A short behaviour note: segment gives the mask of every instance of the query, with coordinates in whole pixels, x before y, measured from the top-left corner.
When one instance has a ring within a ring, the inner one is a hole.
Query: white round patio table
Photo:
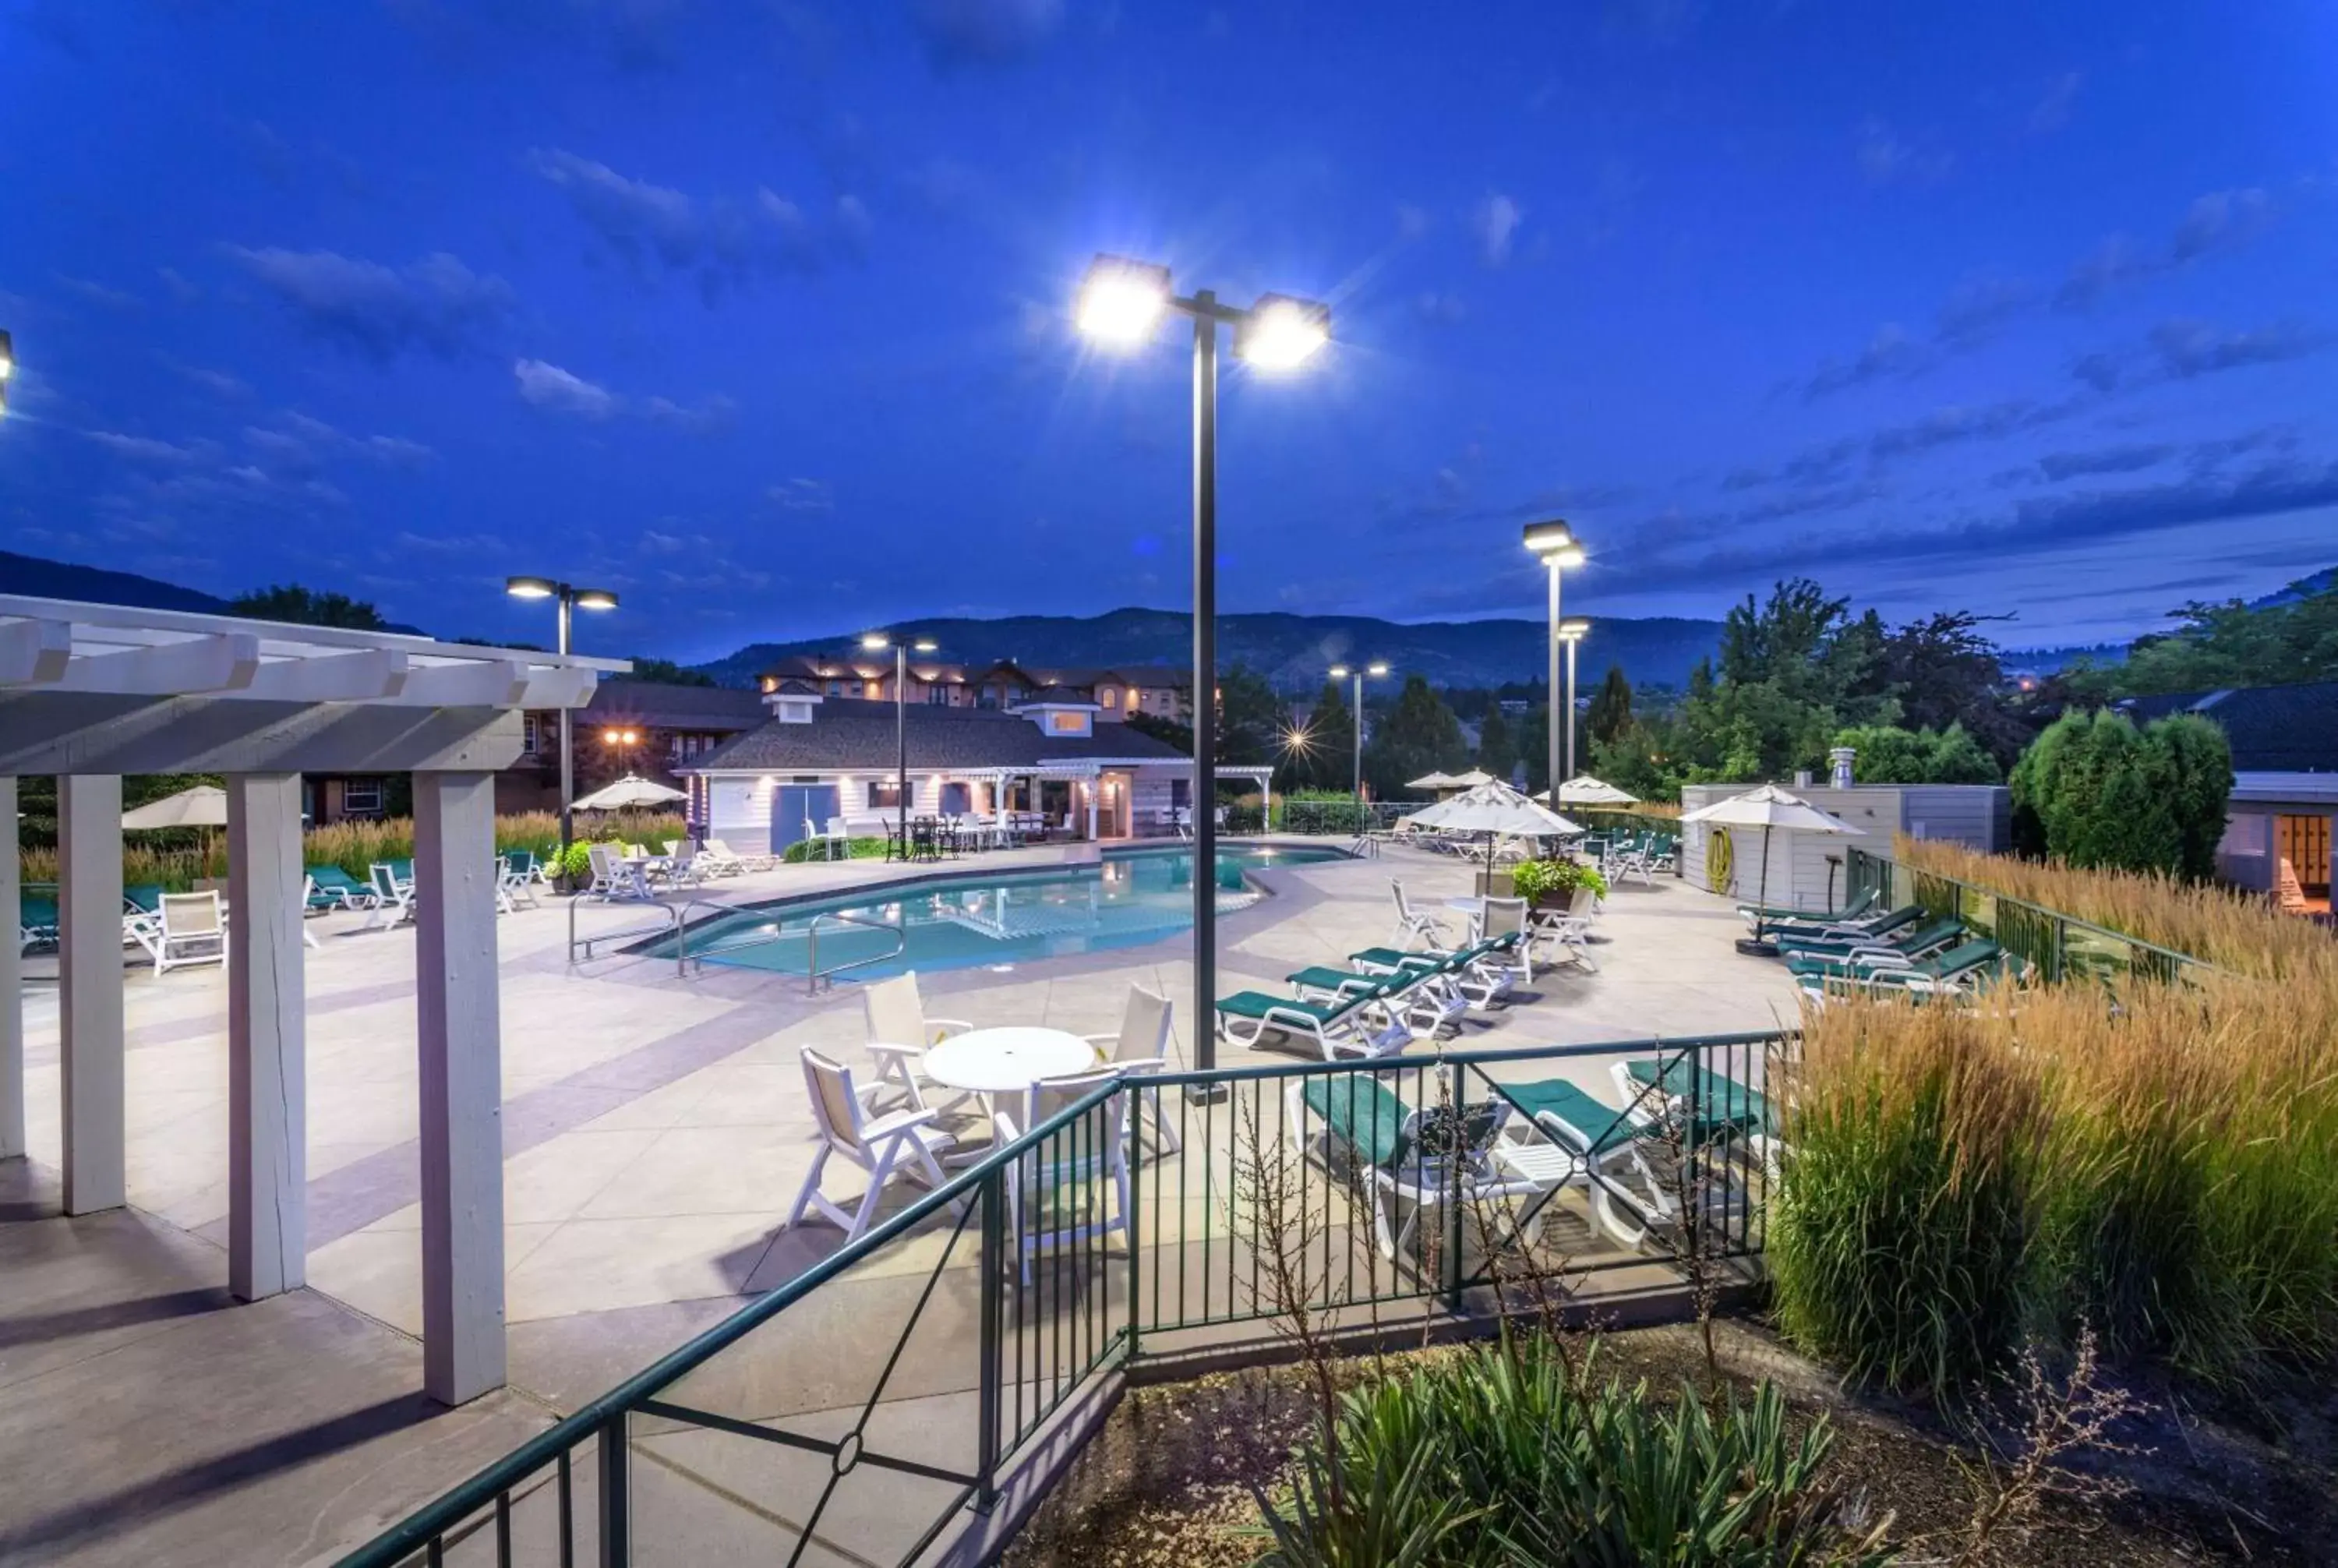
[[[1040,1080],[1088,1072],[1100,1066],[1095,1048],[1078,1035],[1064,1031],[1038,1026],[1005,1026],[973,1030],[951,1037],[928,1049],[924,1058],[924,1073],[939,1084],[991,1097],[1021,1094]]]

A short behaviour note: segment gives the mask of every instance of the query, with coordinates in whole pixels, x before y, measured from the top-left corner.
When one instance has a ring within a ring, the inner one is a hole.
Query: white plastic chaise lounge
[[[1397,943],[1401,946],[1411,947],[1417,944],[1432,948],[1446,948],[1451,946],[1450,933],[1440,917],[1415,907],[1411,903],[1400,880],[1391,878],[1390,885],[1398,919]]]
[[[1356,999],[1372,1001],[1403,1022],[1414,1039],[1428,1041],[1451,1030],[1472,1005],[1459,985],[1457,975],[1442,965],[1404,965],[1377,973],[1339,970],[1326,965],[1309,966],[1285,975],[1299,1000],[1330,1004]]]
[[[1263,1037],[1275,1031],[1312,1044],[1326,1062],[1350,1057],[1371,1059],[1399,1054],[1415,1037],[1412,1027],[1378,997],[1359,995],[1344,1000],[1308,1001],[1245,990],[1216,1002],[1214,1024],[1222,1038],[1243,1048],[1256,1048]]]
[[[414,919],[414,885],[411,879],[400,879],[390,864],[376,862],[369,865],[369,876],[375,901],[367,912],[366,929],[386,925],[392,926]]]
[[[868,1230],[884,1189],[895,1177],[921,1178],[937,1189],[946,1182],[938,1157],[956,1141],[935,1124],[936,1112],[910,1107],[871,1117],[865,1102],[868,1091],[855,1088],[850,1070],[808,1046],[801,1054],[820,1145],[786,1222],[793,1229],[810,1206],[843,1229],[848,1245]],[[820,1183],[831,1154],[867,1172],[867,1189],[857,1209],[849,1213],[820,1192]]]
[[[1459,1112],[1449,1107],[1411,1108],[1370,1072],[1312,1074],[1292,1083],[1286,1092],[1286,1125],[1298,1152],[1331,1169],[1344,1168],[1366,1181],[1372,1200],[1375,1241],[1381,1255],[1396,1260],[1420,1230],[1420,1218],[1444,1208],[1457,1191],[1471,1205],[1534,1198],[1548,1181],[1513,1163],[1502,1134],[1512,1108],[1499,1098],[1478,1102]],[[1457,1133],[1427,1131],[1432,1120],[1460,1122]],[[1453,1155],[1429,1152],[1433,1148],[1459,1145],[1459,1171],[1453,1169]],[[1537,1223],[1525,1231],[1530,1240]]]

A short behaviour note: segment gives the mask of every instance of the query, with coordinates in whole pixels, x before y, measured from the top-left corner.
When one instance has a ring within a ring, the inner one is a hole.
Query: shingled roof
[[[913,704],[905,707],[908,765],[912,771],[973,770],[1095,760],[1175,761],[1184,756],[1174,747],[1126,726],[1108,724],[1091,736],[1051,735],[1027,718],[996,710]],[[832,698],[815,705],[810,723],[769,722],[719,747],[683,771],[802,772],[890,769],[896,762],[896,707],[890,702]]]
[[[621,722],[669,730],[718,731],[752,729],[770,717],[759,693],[752,691],[619,679],[602,681],[576,720],[581,724]]]
[[[2215,722],[2225,731],[2236,772],[2282,771],[2301,772],[2338,772],[2338,681],[2141,697],[2122,701],[2115,706],[2139,723],[2181,712],[2196,712]]]

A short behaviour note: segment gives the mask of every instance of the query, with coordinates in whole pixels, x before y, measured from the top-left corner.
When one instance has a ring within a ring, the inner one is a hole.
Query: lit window
[[[1117,693],[1115,689],[1105,688],[1101,692],[1102,706],[1107,709],[1117,708]]]
[[[1077,713],[1056,712],[1049,714],[1049,729],[1054,733],[1077,734],[1085,732],[1086,727],[1085,716]]]
[[[865,683],[865,696],[867,700],[873,701],[879,700],[882,693],[882,682],[876,681],[869,681]]]

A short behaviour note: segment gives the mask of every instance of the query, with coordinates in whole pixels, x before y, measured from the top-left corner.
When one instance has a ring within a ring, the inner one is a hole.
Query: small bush
[[[2202,881],[2212,876],[2233,776],[2228,745],[2215,725],[2193,714],[2157,720],[2139,731],[2126,716],[2105,710],[2090,714],[2072,711],[2045,730],[2023,755],[2011,773],[2016,848],[2078,867],[2155,872]]]
[[[1596,867],[1563,858],[1522,862],[1512,870],[1514,896],[1532,900],[1547,896],[1569,893],[1579,887],[1589,887],[1601,898],[1609,893],[1606,879]]]
[[[1686,1387],[1670,1404],[1652,1398],[1646,1387],[1596,1382],[1596,1345],[1577,1368],[1544,1338],[1470,1348],[1344,1396],[1326,1438],[1301,1449],[1295,1484],[1280,1506],[1262,1508],[1272,1545],[1255,1561],[1260,1568],[1388,1568],[1388,1564],[1468,1565],[1471,1568],[1603,1568],[1620,1563],[1715,1568],[1887,1563],[1881,1528],[1855,1523],[1856,1511],[1825,1474],[1833,1433],[1823,1417],[1799,1437],[1788,1433],[1783,1398],[1765,1382],[1748,1404],[1733,1395],[1716,1416]]]
[[[822,839],[807,839],[790,846],[782,856],[786,863],[802,863],[828,858],[831,852]],[[859,837],[848,840],[849,858],[879,858],[886,853],[888,840],[881,837]]]

